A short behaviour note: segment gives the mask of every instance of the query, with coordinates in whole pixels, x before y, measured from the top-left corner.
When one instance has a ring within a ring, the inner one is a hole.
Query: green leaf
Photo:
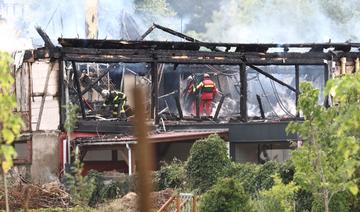
[[[9,144],[13,142],[15,138],[12,132],[10,132],[12,131],[6,128],[5,127],[2,131],[2,135],[7,145],[8,144]]]
[[[347,185],[347,189],[354,195],[357,195],[358,191],[358,187],[355,183],[351,182]]]

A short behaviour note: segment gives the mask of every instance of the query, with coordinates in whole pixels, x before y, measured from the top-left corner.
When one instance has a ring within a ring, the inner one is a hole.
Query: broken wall
[[[57,130],[59,126],[60,119],[59,86],[59,62],[51,62],[44,60],[46,61],[37,61],[32,63],[31,70],[31,87],[32,91],[31,102],[31,122],[32,130]]]
[[[58,179],[57,172],[58,174],[59,156],[59,146],[58,137],[59,133],[55,131],[53,132],[33,132],[32,141],[32,146],[33,152],[31,170],[31,178],[34,183],[38,183],[40,184],[50,182]]]
[[[16,161],[20,161],[18,165],[26,164],[30,166],[30,171],[31,177],[35,182],[40,183],[48,182],[55,179],[58,171],[59,155],[58,137],[59,133],[57,130],[59,126],[60,118],[60,109],[59,74],[59,64],[57,61],[51,62],[48,60],[38,60],[34,62],[26,61],[14,72],[15,80],[15,91],[17,103],[17,112],[21,113],[24,122],[24,126],[22,130],[22,135],[15,144],[15,149],[18,153],[18,157]],[[30,138],[25,143],[20,139],[25,136]]]

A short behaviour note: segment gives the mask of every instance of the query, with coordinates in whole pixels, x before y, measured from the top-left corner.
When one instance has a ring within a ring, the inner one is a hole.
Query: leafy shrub
[[[250,204],[250,198],[248,194],[244,190],[242,186],[238,180],[231,178],[221,178],[214,186],[201,197],[200,207],[200,211],[213,212],[234,212],[232,211],[241,212],[247,212],[252,211]]]
[[[256,188],[256,184],[255,180],[258,173],[259,168],[260,170],[260,165],[255,164],[251,163],[238,163],[232,162],[228,169],[225,172],[224,176],[233,178],[241,182],[246,192],[250,194],[255,196]]]
[[[89,205],[93,207],[97,205],[98,203],[102,203],[106,201],[107,200],[112,199],[119,198],[131,191],[135,191],[135,181],[134,176],[136,175],[131,176],[123,174],[117,177],[115,178],[117,179],[106,180],[101,173],[97,172],[98,171],[91,170],[88,175],[88,177],[93,178],[95,183],[96,187],[94,190],[90,199]]]
[[[183,162],[175,158],[174,158],[172,162],[168,164],[165,162],[162,164],[160,170],[156,172],[155,177],[156,185],[158,190],[162,190],[168,188],[176,188],[174,189],[180,188],[184,188],[184,187],[186,183],[186,178],[185,167]]]
[[[295,197],[296,202],[295,203],[295,211],[300,212],[307,211],[311,211],[312,205],[312,204],[314,200],[312,193],[304,190],[303,189],[299,189],[296,194]]]
[[[288,160],[279,164],[280,165],[279,169],[279,173],[283,183],[287,184],[288,183],[292,181],[293,181],[294,171],[295,173],[294,165],[293,165],[291,160]]]
[[[242,182],[245,191],[252,195],[254,198],[260,190],[266,190],[271,188],[274,182],[272,175],[280,173],[280,163],[273,161],[269,161],[264,164],[260,165],[248,163],[242,164],[236,163],[232,163],[230,167],[226,170],[224,175],[228,177],[233,177]]]
[[[190,185],[192,189],[198,189],[201,193],[209,189],[216,182],[218,178],[224,174],[224,170],[230,165],[230,159],[228,158],[227,149],[225,143],[218,135],[214,134],[205,139],[199,140],[195,142],[190,151],[190,156],[187,162],[186,167],[186,173],[189,180]]]
[[[65,184],[70,194],[71,194],[72,202],[77,205],[83,206],[87,206],[89,203],[93,193],[96,189],[95,180],[93,177],[89,176],[82,176],[81,173],[82,169],[82,165],[78,159],[76,159],[73,165],[70,169],[70,173],[66,173],[65,176]]]
[[[275,183],[269,190],[265,190],[261,191],[257,201],[256,200],[257,211],[272,212],[289,212],[294,211],[295,199],[295,197],[296,191],[300,188],[293,183],[295,182],[291,182],[285,185],[277,174],[273,178]]]
[[[279,172],[280,165],[279,164],[281,163],[274,161],[267,161],[267,162],[260,166],[260,167],[256,176],[255,181],[255,187],[256,191],[265,190],[266,190],[270,189],[273,185],[274,184],[273,175]]]

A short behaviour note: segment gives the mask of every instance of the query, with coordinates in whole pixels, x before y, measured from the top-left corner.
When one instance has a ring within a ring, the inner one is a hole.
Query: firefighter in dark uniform
[[[114,90],[110,91],[105,89],[101,92],[105,100],[105,101],[103,105],[104,107],[110,105],[112,110],[112,116],[115,118],[119,118],[125,119],[126,117],[125,110],[125,106],[127,99],[126,95],[122,92]]]

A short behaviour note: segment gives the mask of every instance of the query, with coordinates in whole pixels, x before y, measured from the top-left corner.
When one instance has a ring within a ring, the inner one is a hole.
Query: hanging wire
[[[270,79],[270,83],[274,93],[275,97],[275,98],[281,109],[284,112],[288,115],[292,117],[294,117],[296,116],[292,114],[286,107],[283,103],[279,95],[276,87],[273,81],[271,80]]]
[[[59,1],[55,9],[50,17],[50,19],[49,19],[45,28],[45,32],[47,28],[53,19],[55,14],[56,14],[57,11],[62,1]]]
[[[264,89],[259,77],[259,75],[257,72],[257,78],[263,93],[272,111],[275,115],[275,116],[279,117],[279,116],[274,109],[265,91],[265,89]]]

